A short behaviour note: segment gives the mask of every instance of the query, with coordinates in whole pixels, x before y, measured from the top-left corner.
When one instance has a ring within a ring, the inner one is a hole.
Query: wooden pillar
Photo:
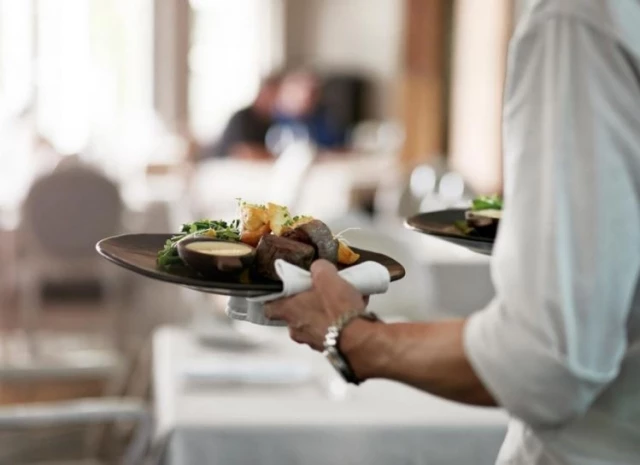
[[[451,111],[449,141],[450,166],[462,174],[472,187],[480,193],[500,192],[502,188],[502,98],[506,68],[507,46],[511,34],[513,21],[512,0],[456,0],[454,18],[453,62],[451,92]]]
[[[406,131],[406,139],[402,155],[403,164],[409,167],[431,159],[443,153],[445,148],[445,133],[446,111],[445,99],[446,59],[448,28],[448,14],[451,0],[405,0],[405,32],[400,95],[400,115]]]

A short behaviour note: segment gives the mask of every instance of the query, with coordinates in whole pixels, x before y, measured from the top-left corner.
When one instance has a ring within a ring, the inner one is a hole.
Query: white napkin
[[[264,313],[264,303],[286,297],[292,296],[311,289],[312,281],[310,272],[302,269],[283,260],[279,259],[275,263],[275,269],[283,284],[283,288],[281,292],[253,298],[231,297],[228,302],[226,312],[229,317],[238,320],[246,321],[256,324],[270,326],[286,326],[283,321],[267,319]],[[369,261],[345,269],[339,272],[340,276],[365,295],[383,294],[387,291],[390,281],[390,276],[387,268],[376,262]]]

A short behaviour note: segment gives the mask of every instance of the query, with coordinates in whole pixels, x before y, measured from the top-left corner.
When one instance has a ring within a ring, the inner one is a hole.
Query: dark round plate
[[[98,253],[108,260],[122,267],[147,277],[180,285],[203,292],[228,296],[247,297],[259,296],[281,291],[282,283],[267,280],[245,277],[232,278],[228,281],[216,281],[205,279],[186,267],[176,267],[169,271],[160,270],[156,265],[156,255],[172,234],[127,234],[101,240],[96,246]],[[404,278],[405,270],[402,265],[390,257],[374,252],[354,248],[361,256],[356,264],[368,261],[375,261],[388,268],[392,282]]]
[[[459,231],[454,225],[455,222],[465,220],[465,209],[451,209],[445,210],[418,214],[407,219],[405,224],[409,229],[442,239],[446,241],[466,248],[474,252],[486,255],[491,255],[494,241],[494,239],[466,235]]]

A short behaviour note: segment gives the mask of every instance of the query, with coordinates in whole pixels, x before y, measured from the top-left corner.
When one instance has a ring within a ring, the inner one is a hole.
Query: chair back
[[[83,257],[95,255],[94,247],[98,240],[118,233],[121,226],[123,207],[118,188],[115,184],[99,172],[88,167],[78,165],[65,167],[37,180],[32,186],[23,207],[23,227],[29,238],[35,241],[41,252],[58,257]]]
[[[278,158],[272,168],[270,174],[269,195],[268,197],[270,201],[283,205],[287,205],[291,211],[296,211],[297,201],[300,197],[306,179],[316,154],[312,146],[308,142],[300,141],[289,145]]]

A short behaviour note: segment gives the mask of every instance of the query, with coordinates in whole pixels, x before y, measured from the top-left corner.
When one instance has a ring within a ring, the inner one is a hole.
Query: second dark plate
[[[465,221],[465,209],[451,209],[445,210],[418,214],[407,219],[405,222],[406,227],[415,231],[439,238],[446,241],[466,248],[474,252],[486,255],[491,255],[494,243],[494,239],[466,235],[459,231],[454,225],[458,221]]]

